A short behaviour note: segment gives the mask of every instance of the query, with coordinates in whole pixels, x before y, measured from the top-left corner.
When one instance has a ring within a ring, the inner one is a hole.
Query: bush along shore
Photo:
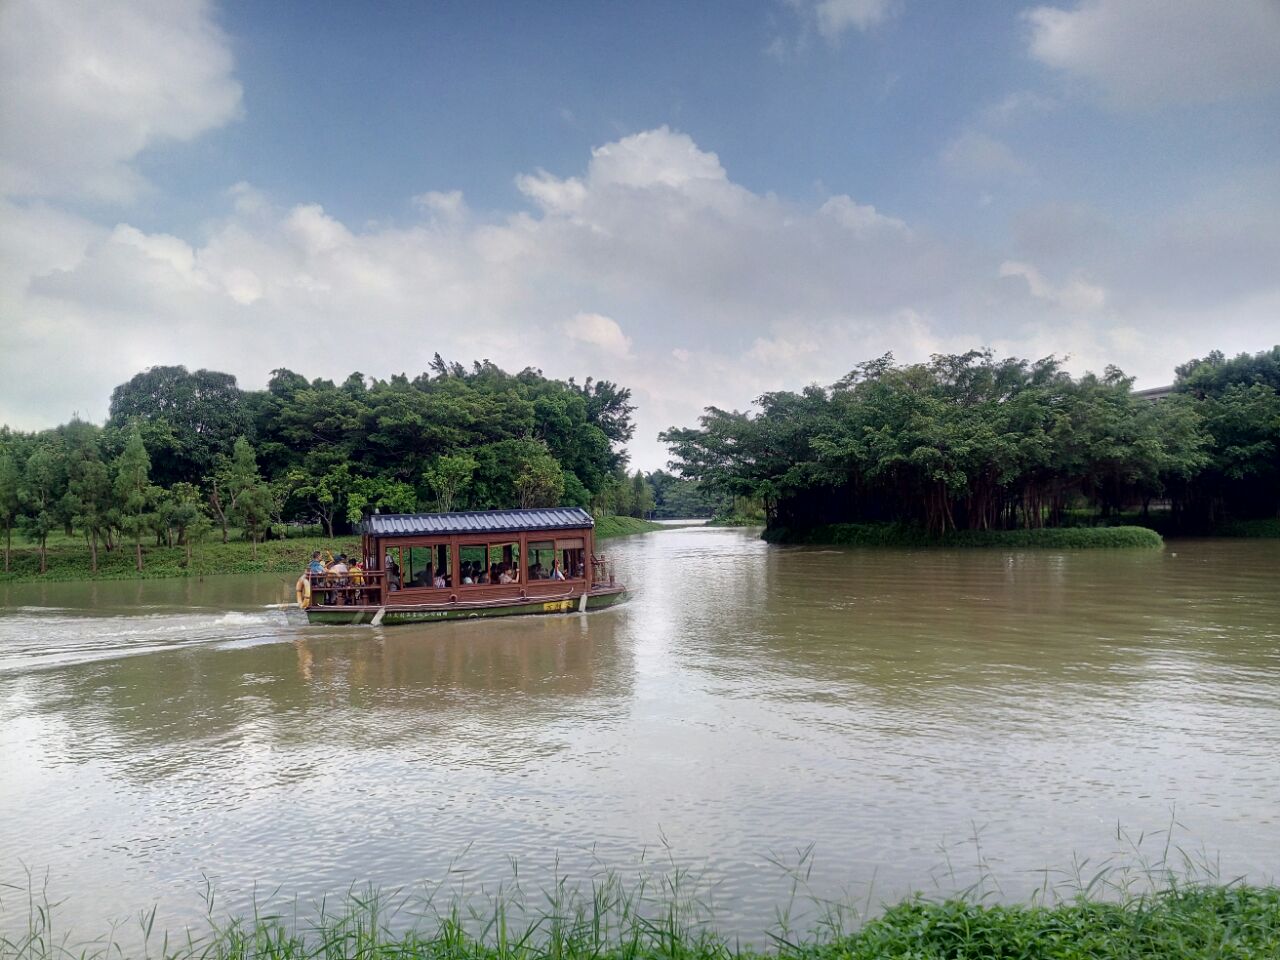
[[[93,574],[89,547],[80,540],[54,540],[46,548],[46,573],[40,574],[40,556],[37,548],[15,548],[12,552],[10,573],[0,572],[0,585],[13,583],[93,580],[123,580],[259,573],[297,574],[304,570],[313,551],[359,555],[360,539],[350,535],[343,537],[308,536],[254,543],[236,537],[226,543],[209,542],[193,545],[189,557],[185,546],[143,546],[145,565],[140,573],[136,568],[133,548],[98,552],[98,571]],[[597,541],[661,529],[661,524],[626,516],[610,516],[599,519],[596,526]]]
[[[763,535],[766,540],[776,543],[875,547],[978,547],[1013,549],[1030,548],[1072,549],[1093,548],[1124,548],[1161,549],[1163,538],[1153,529],[1137,526],[1056,528],[1000,530],[960,530],[938,535],[914,525],[887,523],[844,523],[801,529],[775,527],[767,529]]]
[[[997,905],[963,897],[938,901],[908,897],[849,933],[839,916],[826,915],[808,936],[782,925],[764,949],[745,947],[697,917],[686,902],[630,893],[605,880],[583,895],[553,889],[533,917],[502,900],[491,904],[487,913],[454,908],[441,913],[399,903],[375,893],[351,894],[343,904],[321,908],[317,917],[303,922],[296,911],[256,911],[249,917],[209,923],[207,930],[163,933],[154,929],[155,912],[141,914],[140,931],[120,927],[100,939],[80,943],[55,930],[48,905],[32,903],[26,929],[0,935],[0,960],[50,960],[72,956],[94,960],[126,956],[236,960],[324,958],[387,958],[437,960],[753,960],[989,960],[993,958],[1055,960],[1272,960],[1280,955],[1280,888],[1237,885],[1194,885],[1108,900],[1086,896],[1046,905]]]

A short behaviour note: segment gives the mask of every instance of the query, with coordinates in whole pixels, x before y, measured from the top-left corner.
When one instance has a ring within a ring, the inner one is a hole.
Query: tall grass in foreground
[[[934,899],[917,894],[873,912],[871,903],[808,901],[801,927],[792,914],[806,881],[804,858],[793,874],[792,901],[781,906],[764,940],[749,946],[716,930],[709,901],[693,891],[697,879],[682,870],[626,884],[611,873],[578,885],[562,879],[528,892],[518,879],[494,892],[466,901],[456,897],[438,907],[439,887],[419,893],[356,891],[308,909],[267,910],[256,906],[247,916],[217,919],[212,890],[206,893],[207,926],[175,935],[155,930],[155,909],[139,917],[136,929],[115,928],[99,939],[81,943],[58,931],[47,894],[27,884],[27,929],[0,937],[0,959],[17,960],[136,957],[223,960],[299,960],[313,958],[460,960],[722,960],[879,960],[883,958],[990,960],[1144,960],[1148,958],[1270,960],[1280,957],[1280,888],[1219,881],[1208,862],[1181,855],[1181,866],[1171,869],[1167,844],[1159,861],[1129,865],[1077,863],[1059,876],[1045,871],[1039,890],[1023,903],[1000,903],[998,886],[979,855],[977,881],[958,893]]]

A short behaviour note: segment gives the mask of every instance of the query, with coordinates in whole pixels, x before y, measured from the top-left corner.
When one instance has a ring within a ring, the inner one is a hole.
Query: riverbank
[[[1111,527],[1046,528],[1026,530],[953,531],[942,536],[933,536],[920,527],[886,523],[882,524],[831,524],[803,530],[779,527],[767,528],[761,536],[767,541],[774,543],[842,546],[1003,548],[1008,549],[1033,548],[1071,549],[1124,548],[1161,549],[1164,539],[1151,528],[1133,526]]]
[[[647,520],[628,516],[608,516],[597,518],[595,522],[595,536],[597,541],[617,537],[649,532],[664,529],[662,524]]]
[[[352,894],[344,906],[309,921],[284,921],[277,912],[213,923],[207,931],[156,931],[142,912],[145,955],[212,960],[332,958],[389,958],[433,960],[632,960],[648,957],[670,960],[879,960],[941,960],[1000,957],[1054,960],[1272,960],[1280,954],[1280,888],[1238,885],[1173,887],[1157,893],[1112,901],[1083,897],[1049,905],[997,905],[963,898],[937,901],[909,897],[850,933],[842,929],[848,914],[830,914],[809,933],[784,928],[773,934],[774,950],[754,950],[696,918],[688,903],[636,897],[606,881],[595,888],[589,901],[557,891],[541,914],[523,921],[505,902],[491,907],[491,915],[476,917],[456,907],[422,921],[404,917],[404,907],[376,894]],[[74,943],[52,930],[48,912],[32,909],[27,930],[0,937],[0,960],[47,960],[71,955],[94,960],[126,954],[116,946],[130,934],[122,928],[89,943]]]
[[[260,573],[296,574],[305,568],[314,550],[338,553],[359,554],[360,542],[357,536],[330,538],[311,536],[267,541],[257,544],[256,555],[252,543],[236,538],[224,543],[213,541],[193,546],[189,566],[186,548],[144,544],[144,570],[137,572],[132,544],[126,544],[110,552],[99,549],[97,574],[92,572],[90,550],[83,541],[58,538],[51,540],[47,553],[47,573],[39,573],[39,551],[33,547],[26,546],[13,548],[10,573],[0,572],[0,583],[55,582],[87,580],[122,580]],[[610,516],[596,520],[596,539],[602,540],[663,529],[662,525],[638,518]]]

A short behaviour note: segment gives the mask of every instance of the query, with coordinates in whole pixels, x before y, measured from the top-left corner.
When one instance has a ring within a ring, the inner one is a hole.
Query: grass
[[[1152,529],[1166,537],[1177,536],[1240,538],[1280,538],[1280,517],[1239,520],[1226,520],[1207,527],[1194,526],[1188,528],[1179,524],[1179,518],[1169,512],[1159,511],[1143,516],[1140,511],[1118,513],[1106,518],[1091,510],[1067,510],[1065,519],[1068,523],[1083,527],[1138,526]]]
[[[628,887],[607,877],[580,889],[560,883],[529,898],[505,890],[468,910],[455,901],[445,910],[432,909],[432,897],[354,891],[337,903],[323,902],[312,912],[255,908],[249,916],[214,919],[212,894],[207,897],[211,918],[203,930],[156,931],[154,910],[140,915],[138,929],[117,928],[95,940],[80,942],[56,930],[53,905],[39,895],[30,897],[26,928],[0,937],[0,960],[105,960],[117,957],[163,957],[178,960],[298,960],[320,958],[358,960],[708,960],[1015,960],[1273,960],[1280,955],[1280,889],[1270,886],[1187,884],[1113,899],[1083,893],[1055,903],[990,904],[968,895],[933,901],[917,895],[898,902],[853,930],[846,928],[849,912],[829,908],[805,934],[794,930],[781,913],[764,946],[745,946],[714,928],[700,902],[681,893],[678,883]]]
[[[90,553],[83,541],[61,540],[49,543],[46,574],[39,574],[39,554],[35,547],[14,548],[10,574],[0,573],[0,583],[135,579],[198,576],[234,573],[300,573],[314,550],[328,550],[334,554],[359,552],[359,539],[351,537],[328,538],[312,536],[266,541],[258,544],[256,560],[250,543],[236,538],[224,544],[217,533],[205,543],[193,546],[191,566],[187,566],[185,547],[154,547],[154,540],[144,544],[144,570],[136,572],[133,544],[122,544],[110,554],[99,548],[99,572],[91,575]]]
[[[1280,538],[1280,518],[1269,518],[1226,522],[1218,526],[1213,532],[1214,536],[1249,538]]]
[[[342,536],[331,539],[312,533],[259,543],[255,560],[252,545],[233,531],[231,541],[223,544],[217,531],[203,544],[193,546],[191,566],[187,565],[185,547],[155,547],[153,539],[144,543],[144,571],[136,572],[133,544],[126,543],[109,553],[99,548],[99,573],[92,575],[89,549],[82,539],[56,535],[49,540],[46,574],[39,574],[39,549],[15,540],[9,573],[0,572],[0,585],[8,583],[165,578],[240,573],[301,573],[314,550],[359,554],[360,544],[357,536]],[[663,529],[660,524],[630,517],[605,517],[596,521],[597,540]]]
[[[742,527],[763,526],[765,522],[763,518],[735,514],[724,517],[718,517],[708,521],[707,525],[714,527]]]
[[[932,536],[919,526],[887,524],[832,524],[805,530],[771,527],[762,535],[770,542],[799,544],[892,547],[960,547],[1073,549],[1096,548],[1135,548],[1158,549],[1164,544],[1161,535],[1147,528],[1134,526],[1053,528],[1017,530],[955,531],[940,537]]]
[[[596,539],[600,540],[641,533],[645,533],[663,529],[663,525],[652,521],[626,516],[604,516],[596,518],[595,535]]]

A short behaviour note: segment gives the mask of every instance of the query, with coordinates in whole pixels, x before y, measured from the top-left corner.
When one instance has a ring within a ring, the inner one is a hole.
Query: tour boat
[[[424,514],[373,514],[360,525],[364,569],[303,575],[297,583],[298,601],[312,624],[398,624],[511,615],[583,612],[610,607],[627,599],[626,588],[615,580],[611,561],[594,553],[594,519],[582,508],[547,508]]]

